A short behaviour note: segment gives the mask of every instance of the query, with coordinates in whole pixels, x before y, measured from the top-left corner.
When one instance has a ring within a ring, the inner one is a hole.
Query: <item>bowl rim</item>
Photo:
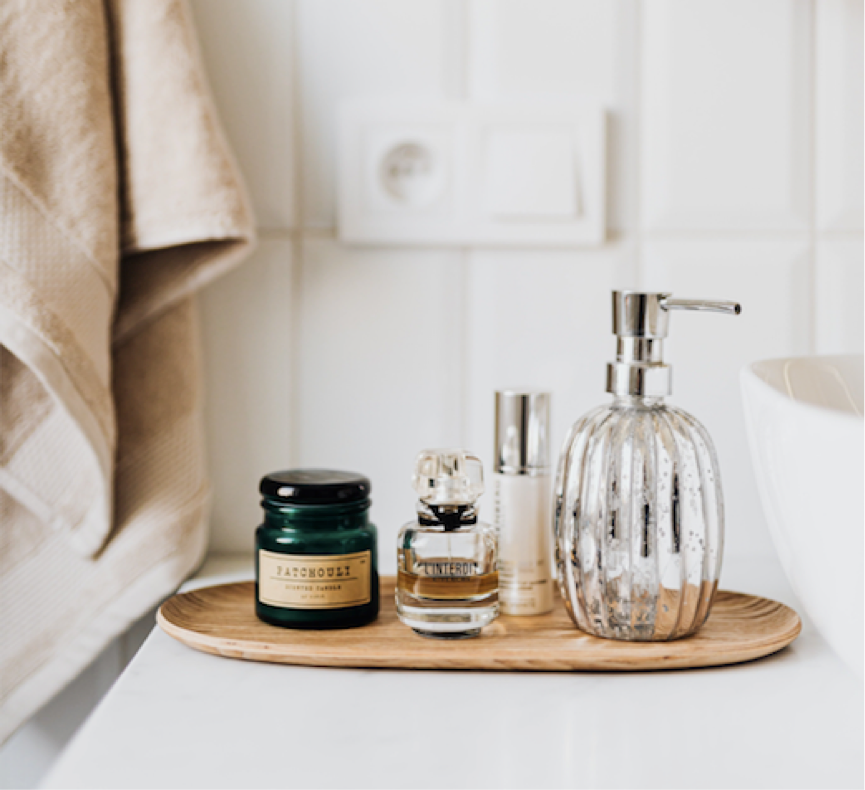
[[[796,399],[791,392],[783,390],[766,380],[757,370],[758,366],[775,365],[779,366],[791,362],[804,362],[808,361],[830,363],[834,361],[859,361],[865,363],[865,354],[827,354],[825,355],[807,355],[789,356],[754,360],[743,367],[740,372],[740,379],[743,383],[753,381],[770,393],[780,402],[787,403],[793,408],[799,408],[827,415],[831,415],[835,418],[860,423],[865,419],[861,405],[855,402],[851,395],[851,400],[854,410],[842,409],[827,405],[805,400]]]

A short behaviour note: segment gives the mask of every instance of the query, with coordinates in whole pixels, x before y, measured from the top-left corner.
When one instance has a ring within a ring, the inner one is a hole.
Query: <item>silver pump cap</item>
[[[737,302],[709,300],[673,299],[670,294],[633,291],[613,291],[613,331],[617,338],[617,360],[607,365],[607,391],[618,396],[661,398],[671,393],[671,369],[663,360],[663,340],[667,337],[669,326],[669,312],[673,310],[687,310],[738,315],[742,308]]]
[[[547,474],[549,470],[550,400],[550,392],[535,390],[508,389],[495,392],[495,450],[494,471],[498,473],[530,476]]]

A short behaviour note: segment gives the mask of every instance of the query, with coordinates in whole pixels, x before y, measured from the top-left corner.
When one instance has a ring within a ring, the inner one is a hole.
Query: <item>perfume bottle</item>
[[[563,446],[558,467],[555,494],[556,558],[560,590],[569,613],[579,629],[600,637],[636,641],[661,641],[684,637],[697,631],[709,615],[720,572],[723,546],[724,511],[720,477],[714,446],[705,428],[692,416],[663,402],[671,390],[670,367],[663,362],[663,341],[667,335],[670,310],[692,310],[739,314],[740,305],[730,302],[672,299],[668,293],[613,292],[613,330],[617,337],[617,359],[607,369],[607,389],[614,401],[587,414],[574,425]]]
[[[477,500],[484,490],[481,461],[472,454],[455,450],[425,450],[417,456],[413,484],[419,497],[417,519],[403,526],[398,538],[398,571],[396,606],[400,620],[421,635],[439,638],[462,638],[475,636],[498,615],[498,577],[496,569],[496,541],[493,529],[478,520]]]
[[[501,612],[507,615],[541,615],[553,609],[551,568],[550,521],[551,488],[549,451],[550,393],[536,390],[520,390],[510,389],[495,392],[495,462],[493,480],[494,519],[498,548],[499,592]]]

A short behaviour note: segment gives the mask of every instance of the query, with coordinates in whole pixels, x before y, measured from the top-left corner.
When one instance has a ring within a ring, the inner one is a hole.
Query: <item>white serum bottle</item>
[[[550,419],[550,393],[531,389],[508,389],[495,392],[495,451],[493,480],[494,508],[493,524],[498,538],[499,610],[506,615],[540,615],[553,609],[551,569],[551,489],[549,441]]]

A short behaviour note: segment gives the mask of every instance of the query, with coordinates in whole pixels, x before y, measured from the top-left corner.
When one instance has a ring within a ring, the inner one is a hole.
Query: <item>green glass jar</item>
[[[265,520],[256,530],[256,615],[267,623],[290,628],[313,629],[345,628],[365,625],[375,620],[379,611],[379,584],[377,570],[376,527],[368,521],[370,482],[366,477],[350,472],[312,469],[277,472],[266,475],[260,485]]]

